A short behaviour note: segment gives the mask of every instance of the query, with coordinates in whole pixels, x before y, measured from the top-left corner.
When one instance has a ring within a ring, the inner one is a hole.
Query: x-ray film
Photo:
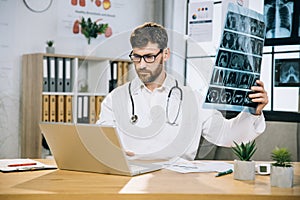
[[[255,112],[257,104],[252,102],[248,95],[252,92],[250,88],[256,84],[256,80],[260,78],[261,65],[265,33],[265,29],[264,16],[254,11],[231,3],[228,5],[228,9],[220,44],[215,60],[214,66],[204,105],[204,108],[212,108],[222,110],[240,111],[245,110],[251,112]]]
[[[266,22],[266,38],[286,38],[291,37],[292,31],[293,18],[294,10],[294,1],[296,4],[296,0],[265,0],[264,3],[264,10]]]
[[[275,86],[279,86],[288,87],[288,86],[295,87],[300,87],[300,60],[299,58],[295,58],[293,59],[276,59],[275,62]]]

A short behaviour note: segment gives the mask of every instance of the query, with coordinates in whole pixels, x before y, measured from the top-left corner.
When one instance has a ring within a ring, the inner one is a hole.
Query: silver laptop
[[[115,127],[107,127],[91,124],[75,124],[53,123],[46,123],[41,122],[40,125],[41,130],[48,144],[56,162],[57,166],[59,169],[80,171],[91,172],[132,176],[157,170],[161,169],[163,167],[159,164],[145,163],[134,163],[128,159],[122,147],[117,131]]]

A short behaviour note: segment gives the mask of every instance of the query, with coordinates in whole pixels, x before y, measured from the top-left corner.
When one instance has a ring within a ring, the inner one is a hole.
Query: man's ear
[[[170,57],[170,50],[171,49],[168,48],[164,49],[163,54],[164,61],[167,61]]]

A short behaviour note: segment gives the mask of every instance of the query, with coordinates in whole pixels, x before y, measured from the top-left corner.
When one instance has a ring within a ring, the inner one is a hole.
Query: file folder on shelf
[[[64,61],[64,86],[63,86],[64,88],[64,92],[70,92],[72,91],[72,87],[71,87],[72,85],[71,80],[72,76],[71,71],[72,70],[71,67],[71,59],[69,58],[65,58]]]
[[[56,119],[56,95],[50,95],[50,99],[49,104],[50,102],[49,108],[50,112],[49,119],[50,122],[54,122],[58,121]]]
[[[123,62],[119,61],[117,65],[117,86],[119,86],[123,84]]]
[[[65,110],[65,122],[70,123],[72,123],[72,114],[73,116],[72,107],[72,97],[71,95],[67,95],[66,97],[65,95],[65,104],[64,102]]]
[[[78,98],[77,105],[77,122],[80,123],[89,123],[89,96],[84,96],[85,95],[81,96],[76,97]]]
[[[50,74],[49,78],[50,88],[50,92],[56,92],[56,84],[55,75],[55,73],[56,75],[55,70],[56,72],[55,67],[56,69],[55,64],[55,58],[51,57],[49,57],[49,63],[50,71],[49,69]]]
[[[78,96],[77,99],[77,123],[83,123],[83,113],[82,115],[83,109],[83,98],[82,96]]]
[[[110,92],[115,88],[117,87],[117,83],[118,79],[117,81],[118,76],[117,78],[118,68],[118,63],[116,62],[111,62],[110,73],[111,71],[111,79],[109,81],[109,92]]]
[[[82,117],[83,119],[83,123],[89,123],[89,96],[83,96],[83,104],[82,109],[83,107],[82,115],[83,113]]]
[[[44,57],[43,60],[43,90],[44,92],[48,92],[49,90],[49,78],[48,76],[49,72],[48,61],[47,57]]]
[[[57,121],[60,122],[65,122],[64,115],[65,117],[64,112],[64,95],[57,95]]]
[[[42,121],[47,122],[49,122],[49,95],[43,95],[42,98]]]
[[[122,83],[123,81],[123,84],[127,82],[128,81],[128,77],[129,63],[127,62],[123,62],[122,70],[123,74],[122,79],[123,77]]]
[[[90,96],[89,99],[89,123],[91,124],[95,124],[96,120],[96,110],[95,105],[96,107],[95,102],[95,98],[96,100],[95,96]]]
[[[99,116],[101,111],[101,104],[104,98],[104,96],[96,96],[95,102],[96,106],[95,105],[96,113],[96,121],[99,120]]]
[[[59,92],[63,92],[63,70],[64,72],[63,59],[61,58],[57,58],[56,61],[56,91]]]

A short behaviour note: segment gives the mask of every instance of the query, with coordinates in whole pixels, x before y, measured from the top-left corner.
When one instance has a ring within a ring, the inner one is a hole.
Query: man
[[[221,146],[231,146],[234,142],[247,142],[256,138],[265,128],[265,123],[262,111],[265,106],[268,102],[267,94],[261,81],[257,81],[258,86],[252,87],[254,93],[249,96],[253,101],[258,103],[255,115],[245,112],[241,112],[235,119],[227,120],[222,116],[220,112],[212,109],[203,109],[202,107],[205,97],[199,93],[192,90],[186,86],[180,86],[176,79],[165,72],[165,62],[170,58],[170,50],[167,46],[168,38],[166,30],[159,24],[151,23],[148,23],[136,28],[131,35],[130,40],[132,47],[130,57],[135,66],[137,77],[130,82],[123,85],[117,88],[107,95],[102,104],[101,109],[100,118],[96,123],[102,125],[116,125],[123,145],[128,155],[133,159],[170,159],[178,156],[192,161],[196,155],[201,135],[207,140],[212,143]]]

